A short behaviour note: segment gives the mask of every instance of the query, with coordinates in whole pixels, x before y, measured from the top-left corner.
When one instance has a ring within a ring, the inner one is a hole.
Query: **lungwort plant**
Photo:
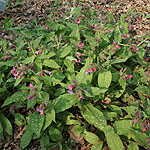
[[[150,94],[149,84],[145,75],[148,66],[144,59],[145,49],[139,45],[135,44],[131,30],[133,30],[132,26],[124,20],[129,16],[123,15],[119,16],[114,16],[109,13],[106,13],[102,10],[98,12],[87,9],[83,11],[82,7],[74,8],[70,12],[66,12],[66,18],[52,18],[47,20],[47,27],[40,26],[40,21],[38,17],[20,26],[7,29],[13,31],[14,37],[11,46],[5,38],[0,39],[0,100],[1,107],[0,114],[0,139],[5,140],[6,135],[13,138],[13,125],[22,126],[26,129],[21,139],[21,148],[24,149],[31,143],[32,139],[40,139],[40,145],[43,150],[53,149],[53,148],[66,150],[73,149],[72,139],[74,140],[73,136],[69,136],[73,133],[83,141],[77,140],[82,144],[86,142],[91,144],[91,150],[101,150],[109,147],[112,150],[122,150],[127,149],[129,150],[148,149],[150,141]],[[63,13],[63,9],[58,9],[59,13]],[[67,132],[70,126],[71,130]]]

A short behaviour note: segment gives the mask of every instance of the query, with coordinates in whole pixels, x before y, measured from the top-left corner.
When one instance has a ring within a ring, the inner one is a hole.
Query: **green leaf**
[[[93,75],[94,74],[85,75],[85,72],[89,69],[88,66],[84,66],[77,75],[76,78],[79,84],[82,83],[88,84],[86,83],[89,82],[90,83],[92,79]]]
[[[103,130],[106,125],[106,120],[102,112],[96,108],[91,104],[89,103],[90,104],[86,104],[84,105],[82,111],[81,109],[81,113],[85,120],[89,123],[93,125],[98,128],[98,129]]]
[[[119,121],[115,121],[114,126],[115,129],[118,135],[126,135],[127,136],[130,131],[129,129],[131,129],[133,124],[133,121],[131,120],[121,120]]]
[[[71,52],[72,48],[69,46],[68,46],[64,48],[60,54],[60,58],[64,58],[66,56]]]
[[[19,126],[24,125],[24,123],[25,119],[23,115],[19,113],[15,113],[13,114],[15,117],[15,124],[17,124]]]
[[[100,36],[106,41],[109,42],[109,40],[106,34],[102,33],[101,34]]]
[[[26,91],[20,91],[13,94],[13,95],[7,98],[2,106],[3,107],[14,102],[24,101],[28,98],[26,97],[27,95]]]
[[[5,131],[10,135],[12,135],[12,127],[11,122],[2,114],[4,113],[0,113],[0,120],[4,131]]]
[[[146,136],[147,138],[146,134],[143,133],[137,130],[130,129],[130,131],[132,138],[136,141],[138,145],[145,146],[146,146],[147,139]]]
[[[122,88],[121,90],[117,90],[116,94],[115,92],[115,97],[118,98],[123,94],[126,88],[126,80],[124,80],[120,78],[118,81],[120,85]]]
[[[83,138],[91,144],[99,144],[101,142],[98,136],[93,133],[89,132],[87,132],[86,130],[80,135],[84,137]]]
[[[22,137],[21,138],[21,148],[23,149],[27,147],[30,143],[32,139],[33,135],[33,134],[29,126],[26,126],[26,130]]]
[[[34,40],[32,44],[33,44],[33,48],[36,49],[38,48],[41,41],[43,37],[43,35],[39,37]]]
[[[43,134],[40,139],[40,145],[42,148],[45,147],[49,146],[50,142],[50,139],[48,133],[47,132]]]
[[[44,60],[44,61],[43,65],[46,66],[53,68],[60,68],[60,66],[53,60]]]
[[[54,52],[50,52],[47,54],[41,54],[39,58],[42,59],[48,59],[56,55]]]
[[[76,97],[76,95],[75,94],[69,95],[71,94],[65,94],[60,96],[54,100],[54,104],[52,105],[54,105],[54,109],[56,113],[62,112],[63,111],[71,107],[80,100]]]
[[[26,64],[28,64],[34,61],[35,57],[33,54],[31,57],[27,57],[27,58],[21,61],[21,63]]]
[[[121,33],[119,28],[118,25],[114,34],[114,40],[118,42],[116,43],[120,43],[121,41]]]
[[[54,126],[50,126],[49,129],[49,134],[51,139],[56,142],[61,142],[62,140],[62,135],[60,131],[56,128]]]
[[[135,143],[137,142],[130,142],[130,143],[127,148],[127,150],[139,150],[139,148],[137,144]]]
[[[111,150],[124,150],[124,147],[121,141],[119,136],[115,133],[111,126],[106,126],[104,129],[105,137],[106,135],[107,143],[108,145]]]
[[[75,124],[73,125],[77,124],[81,124],[81,122],[78,118],[78,121],[77,118],[71,113],[67,111],[63,111],[65,112],[62,112],[57,115],[57,119],[60,120],[62,121],[60,122],[63,122],[67,125],[72,125]]]
[[[105,93],[108,89],[111,83],[112,77],[112,75],[110,71],[103,71],[105,72],[100,72],[98,76],[98,86],[100,87],[101,91],[101,93]]]
[[[117,112],[118,114],[123,115],[122,110],[120,109],[121,108],[115,105],[108,105],[108,108],[114,112]]]
[[[52,110],[48,113],[46,113],[44,126],[43,129],[44,130],[53,122],[51,121],[55,121],[55,113],[54,109],[50,109]]]
[[[92,145],[91,150],[102,150],[103,144],[103,142],[99,143],[101,144],[96,144]]]
[[[87,97],[93,97],[100,94],[101,93],[101,89],[97,87],[90,87],[86,90],[84,90],[85,93]]]
[[[4,140],[2,139],[4,139],[3,134],[3,129],[1,121],[0,122],[0,139]]]
[[[150,88],[146,86],[141,86],[143,85],[139,86],[134,90],[136,91],[143,94],[147,96],[150,95]]]
[[[115,64],[125,62],[127,61],[128,57],[124,58],[120,59],[121,58],[116,59],[112,59],[110,62],[110,64]]]
[[[39,114],[40,113],[36,112],[34,113],[29,115],[29,125],[33,133],[38,134],[36,135],[40,135],[41,130],[43,126],[44,120],[44,116]]]
[[[25,78],[23,76],[20,80],[20,78],[17,78],[14,84],[14,88],[15,87]]]

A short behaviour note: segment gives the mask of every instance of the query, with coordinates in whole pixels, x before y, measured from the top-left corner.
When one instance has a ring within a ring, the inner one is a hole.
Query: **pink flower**
[[[129,38],[131,36],[128,34],[127,33],[126,38]]]
[[[85,16],[86,15],[82,14],[82,18],[85,18]]]
[[[85,43],[83,42],[81,42],[81,46],[84,47],[85,45]]]
[[[6,57],[5,55],[4,60],[7,60],[7,56]]]
[[[119,28],[122,29],[122,26],[120,24]]]
[[[88,72],[85,72],[85,75],[88,75]]]
[[[87,70],[89,71],[87,72],[92,73],[93,71],[93,69],[91,68]]]
[[[40,54],[40,51],[35,51],[35,55],[36,53],[37,55]]]
[[[143,132],[147,131],[147,130],[144,126],[142,130]]]
[[[84,98],[81,94],[80,99],[84,99]]]
[[[11,70],[11,73],[14,74],[16,72],[13,70]]]
[[[38,15],[40,13],[37,12],[34,14]]]
[[[80,18],[79,20],[78,18],[75,22],[78,24],[81,22]]]
[[[137,123],[137,118],[136,118],[132,120],[134,123]]]
[[[22,79],[22,76],[20,74],[18,78]]]
[[[132,50],[133,53],[137,52],[135,51],[137,50]]]
[[[78,55],[79,57],[83,55],[81,54],[80,52]]]
[[[72,95],[73,93],[73,91],[72,90],[68,90],[69,94]]]
[[[31,100],[31,96],[27,96],[27,99],[30,100]]]
[[[73,85],[69,84],[68,87],[71,92],[73,89]]]
[[[95,68],[92,70],[96,71],[98,69]]]
[[[40,74],[42,76],[44,76],[43,70]]]
[[[117,44],[116,48],[120,48],[119,44],[118,46]]]
[[[110,32],[113,32],[112,28],[111,30],[110,28]]]
[[[40,115],[44,115],[44,111],[43,107],[41,107],[36,111],[40,112]]]
[[[136,48],[136,51],[140,50],[138,49],[140,48]]]
[[[48,27],[46,25],[45,29],[48,30]]]
[[[22,26],[25,28],[26,28],[26,25]]]
[[[29,87],[31,88],[35,87],[31,84],[29,84]]]
[[[50,71],[49,74],[50,75],[53,73]]]
[[[132,77],[133,79],[133,75],[128,75],[127,77],[131,79]]]
[[[10,54],[8,53],[10,52],[6,51],[6,55]]]

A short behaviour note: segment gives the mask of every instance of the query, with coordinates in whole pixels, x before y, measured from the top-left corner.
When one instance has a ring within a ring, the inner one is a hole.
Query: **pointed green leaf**
[[[25,91],[20,91],[13,94],[13,95],[7,98],[2,106],[3,107],[14,102],[25,101],[27,99],[26,95],[27,97],[27,92]]]
[[[26,130],[22,137],[21,138],[21,148],[23,149],[27,147],[30,143],[32,139],[33,134],[29,126],[26,126]]]
[[[60,68],[60,66],[53,60],[44,60],[44,61],[43,65],[53,68]]]
[[[92,145],[91,150],[102,150],[103,144],[103,142],[99,143],[101,144],[96,144]]]
[[[130,129],[131,135],[134,140],[138,143],[138,145],[142,146],[146,146],[147,139],[146,136],[147,138],[146,134],[143,133],[137,130]]]
[[[110,71],[103,71],[105,72],[100,72],[98,76],[98,86],[100,87],[101,91],[101,93],[105,93],[108,89],[111,83],[112,77],[112,75]]]
[[[102,112],[96,108],[91,104],[90,103],[85,105],[84,104],[82,111],[81,109],[81,113],[85,120],[89,123],[93,125],[98,128],[98,129],[103,130],[106,125],[106,120]]]
[[[75,94],[69,95],[71,94],[65,94],[60,96],[54,100],[54,109],[56,113],[62,112],[63,111],[71,107],[80,100],[76,97],[76,95]]]
[[[118,25],[114,34],[114,40],[118,42],[116,43],[120,43],[121,39],[121,33],[119,28]]]
[[[41,130],[43,126],[44,120],[44,115],[40,115],[40,113],[36,112],[32,114],[29,116],[29,125],[33,133],[38,134],[36,135],[40,135]]]
[[[43,35],[39,37],[34,40],[32,44],[33,44],[33,48],[36,49],[38,48],[41,41],[43,37]]]
[[[96,134],[89,132],[87,132],[86,130],[80,135],[84,137],[83,138],[91,144],[99,144],[101,142],[99,138]]]
[[[133,124],[133,121],[131,120],[118,120],[120,121],[115,121],[114,126],[115,129],[118,135],[126,135],[127,136],[130,131],[129,128],[130,130]]]
[[[51,139],[56,142],[61,142],[62,140],[62,135],[60,131],[56,128],[54,126],[50,126],[49,129],[49,134]]]
[[[40,139],[40,146],[43,147],[49,146],[50,142],[50,139],[48,133],[46,133],[48,132],[44,133]],[[43,149],[42,148],[42,150],[43,150]]]
[[[28,64],[34,61],[35,57],[33,54],[31,57],[27,57],[27,58],[21,61],[21,63],[26,64]]]
[[[45,119],[45,123],[43,129],[44,130],[53,122],[51,121],[55,121],[55,112],[53,108],[51,111],[52,112],[46,113]]]
[[[10,135],[12,135],[12,127],[11,122],[2,114],[4,113],[0,113],[0,120],[4,131],[5,131]]]
[[[85,75],[85,72],[89,69],[88,66],[84,66],[77,75],[76,78],[79,84],[81,83],[85,83],[89,82],[90,83],[92,79],[93,75],[94,74]]]
[[[60,55],[60,58],[64,58],[66,56],[71,52],[72,48],[70,46],[66,46],[68,47],[65,47],[62,51]]]
[[[130,143],[127,148],[127,150],[139,150],[139,149],[138,145],[134,142],[130,142]]]
[[[124,150],[124,147],[121,140],[120,139],[120,138],[114,131],[111,126],[108,126],[104,128],[104,132],[107,140],[107,143],[110,149],[113,150]]]

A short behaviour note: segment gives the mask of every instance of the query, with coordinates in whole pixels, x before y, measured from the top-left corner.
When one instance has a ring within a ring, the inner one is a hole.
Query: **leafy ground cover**
[[[145,19],[149,19],[149,14],[144,12],[142,13],[130,8],[128,13],[108,11],[105,9],[106,3],[99,9],[90,9],[86,3],[73,3],[56,1],[48,4],[52,7],[44,8],[40,7],[40,11],[31,12],[30,16],[25,14],[19,22],[14,15],[12,20],[7,15],[13,10],[22,6],[20,1],[11,1],[7,9],[3,14],[3,18],[0,29],[1,34],[0,45],[0,117],[0,129],[1,149],[18,149],[67,150],[71,149],[92,150],[126,150],[148,149],[150,145],[150,91],[149,87],[150,83],[149,50],[149,42],[150,38],[148,29],[145,33],[139,35],[135,28]]]

